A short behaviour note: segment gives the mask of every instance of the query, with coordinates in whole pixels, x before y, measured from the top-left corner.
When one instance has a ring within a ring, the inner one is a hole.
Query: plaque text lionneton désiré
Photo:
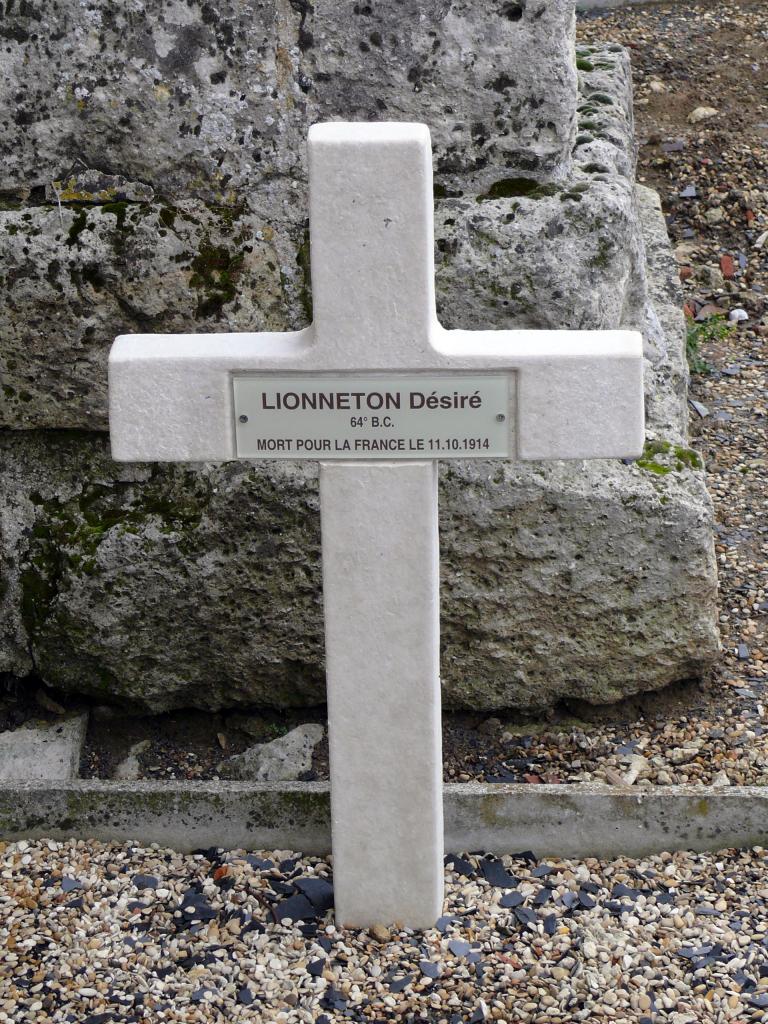
[[[407,408],[414,410],[461,409],[465,408],[478,409],[482,407],[482,399],[478,391],[467,395],[456,391],[450,394],[439,394],[435,391],[427,393],[412,390],[405,394],[399,391],[390,392],[364,391],[277,391],[270,395],[266,392],[261,392],[261,402],[263,410],[363,410],[395,410],[403,408],[403,399]]]

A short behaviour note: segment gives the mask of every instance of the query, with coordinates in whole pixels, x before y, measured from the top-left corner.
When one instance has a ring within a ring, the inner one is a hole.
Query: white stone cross
[[[254,436],[271,431],[271,457],[319,458],[336,917],[343,927],[398,923],[414,928],[431,927],[441,912],[443,893],[442,781],[439,658],[437,458],[498,453],[529,460],[638,456],[643,446],[642,341],[634,332],[446,331],[437,323],[434,294],[432,169],[429,133],[424,125],[327,123],[311,127],[309,136],[311,262],[314,321],[299,332],[120,336],[109,359],[111,448],[118,461],[212,461],[254,456]],[[422,379],[426,382],[415,412],[392,413],[389,429],[375,433],[371,386],[394,394],[401,379],[406,397]],[[344,433],[353,437],[402,437],[392,456],[351,460],[331,448]],[[478,395],[471,410],[433,411],[442,418],[429,421],[423,395],[449,396],[455,392]],[[322,382],[328,381],[335,412],[312,413]],[[333,416],[332,441],[297,449],[303,433],[316,439]],[[466,449],[486,434],[497,439],[486,451]],[[498,405],[494,381],[503,383],[504,407]],[[288,411],[272,413],[279,393]],[[299,394],[311,409],[295,408]],[[281,432],[293,441],[274,441]]]

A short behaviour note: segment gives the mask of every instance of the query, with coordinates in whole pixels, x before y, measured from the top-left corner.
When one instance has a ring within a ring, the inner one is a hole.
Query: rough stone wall
[[[447,701],[455,706],[544,708],[570,695],[600,703],[703,673],[717,651],[710,511],[699,460],[687,448],[682,318],[661,215],[651,195],[636,191],[628,56],[618,47],[574,52],[573,0],[450,0],[361,3],[297,0],[26,2],[8,9],[0,28],[5,61],[0,65],[0,282],[0,672],[37,673],[52,684],[154,709],[246,703],[315,703],[324,699],[316,474],[312,464],[234,463],[222,466],[117,466],[108,459],[105,358],[114,335],[128,331],[294,330],[311,319],[304,142],[308,123],[325,117],[415,119],[429,123],[435,147],[438,313],[446,327],[634,327],[645,331],[649,448],[639,463],[550,464],[454,463],[442,467],[443,674]]]

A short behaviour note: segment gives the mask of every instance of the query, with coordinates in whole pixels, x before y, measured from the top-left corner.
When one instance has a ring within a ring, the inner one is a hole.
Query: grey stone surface
[[[240,329],[281,330],[292,315],[302,320],[305,283],[294,245],[289,254],[282,252],[271,228],[242,207],[216,208],[189,199],[174,204],[115,201],[84,206],[44,204],[0,211],[0,276],[7,298],[0,313],[0,425],[26,429],[41,428],[107,429],[107,354],[115,335],[127,331],[220,331]]]
[[[303,174],[306,125],[322,119],[380,119],[428,121],[434,129],[439,165],[456,181],[476,175],[493,162],[537,174],[557,172],[569,163],[574,119],[575,75],[572,58],[573,0],[452,0],[378,0],[374,5],[347,0],[189,0],[95,0],[87,5],[69,0],[53,0],[45,5],[17,4],[3,14],[4,63],[0,87],[1,189],[41,187],[66,176],[76,161],[147,183],[166,194],[184,194],[224,202],[266,180],[272,208],[290,194],[291,180]]]
[[[22,676],[34,670],[50,684],[145,708],[315,704],[324,701],[316,468],[310,464],[233,463],[221,466],[114,466],[101,431],[106,428],[106,352],[119,331],[297,329],[310,319],[304,156],[306,123],[318,116],[426,119],[435,139],[438,309],[449,327],[641,328],[645,336],[649,449],[639,463],[557,464],[452,463],[441,469],[443,696],[452,707],[543,709],[571,696],[599,703],[706,673],[717,651],[711,511],[699,462],[687,449],[686,367],[676,272],[656,198],[636,186],[627,54],[615,45],[574,50],[572,2],[480,3],[375,5],[278,3],[121,5],[101,0],[89,7],[61,2],[10,11],[5,90],[17,83],[27,56],[16,121],[6,126],[0,268],[8,300],[0,314],[0,426],[0,497],[0,670]],[[53,17],[60,20],[53,57],[42,59]]]
[[[90,439],[15,432],[0,439],[6,481],[0,505],[17,541],[4,543],[2,671],[36,670],[49,684],[160,710],[181,706],[217,707],[240,704],[299,705],[324,700],[318,516],[314,465],[230,463],[219,467],[116,467]],[[443,684],[446,703],[456,707],[515,707],[538,710],[570,696],[600,703],[703,673],[718,649],[714,621],[715,581],[709,502],[696,457],[673,442],[661,441],[642,463],[527,465],[498,462],[445,464],[441,474]]]
[[[446,850],[482,850],[501,855],[532,849],[538,857],[641,857],[654,853],[684,849],[698,851],[768,845],[768,787],[667,786],[646,788],[575,785],[456,784],[444,786]],[[93,838],[106,841],[154,842],[186,852],[201,848],[298,850],[308,854],[328,855],[331,847],[329,784],[325,783],[159,782],[119,783],[89,780],[54,784],[23,783],[0,785],[0,839],[7,841],[40,838]]]
[[[82,714],[54,721],[31,720],[14,730],[0,732],[0,783],[20,781],[38,782],[71,780],[78,777],[80,758],[87,727],[87,714]]]
[[[295,727],[284,735],[266,743],[255,745],[219,764],[219,774],[226,778],[247,781],[282,782],[299,780],[303,774],[311,769],[313,751],[324,735],[324,727],[314,722]]]

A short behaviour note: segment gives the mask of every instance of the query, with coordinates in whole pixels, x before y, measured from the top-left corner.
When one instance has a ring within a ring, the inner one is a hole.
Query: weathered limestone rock
[[[427,121],[432,126],[439,167],[458,182],[495,165],[537,175],[557,173],[569,165],[575,110],[576,74],[572,58],[574,15],[573,0],[379,0],[374,4],[345,0],[188,0],[96,0],[88,4],[53,0],[45,4],[12,4],[3,17],[3,73],[0,82],[0,188],[15,190],[43,187],[85,164],[142,181],[168,196],[181,194],[226,203],[252,191],[259,181],[276,184],[260,191],[273,212],[290,193],[292,180],[304,175],[306,125],[320,119],[382,119]]]
[[[298,726],[286,734],[267,743],[258,744],[221,763],[218,770],[222,777],[250,781],[262,781],[275,782],[299,780],[312,766],[312,756],[315,748],[322,739],[325,731],[322,725],[313,723]]]
[[[305,191],[296,178],[264,176],[252,191],[229,194],[225,204],[142,191],[141,183],[81,169],[47,188],[48,200],[7,200],[0,212],[0,280],[8,295],[0,311],[0,427],[106,429],[106,355],[118,333],[147,331],[280,330],[304,327],[312,317]],[[578,58],[580,96],[579,130],[573,157],[556,181],[539,182],[535,167],[523,175],[489,142],[482,146],[482,168],[459,183],[453,170],[442,170],[437,148],[438,313],[449,327],[585,327],[642,326],[645,302],[643,257],[632,194],[633,145],[629,70],[625,51],[609,48]],[[442,116],[428,119],[437,134],[449,122]],[[526,8],[526,19],[510,23],[520,32],[534,8]],[[545,18],[552,19],[563,5],[552,5]],[[301,161],[307,147],[301,134]]]
[[[217,208],[195,201],[137,203],[120,200],[88,205],[25,204],[0,212],[0,277],[8,294],[0,314],[1,426],[107,430],[106,362],[110,344],[116,334],[127,331],[239,330],[281,330],[291,315],[307,320],[307,282],[292,240],[289,254],[272,228],[242,207]]]
[[[435,142],[438,311],[446,327],[640,328],[644,333],[649,447],[641,461],[539,466],[489,462],[444,464],[442,470],[443,683],[449,707],[542,709],[571,696],[599,703],[705,673],[717,651],[711,512],[700,462],[687,448],[686,365],[676,270],[654,193],[636,188],[628,57],[619,47],[573,49],[573,0],[423,4],[417,0],[370,5],[296,0],[77,4],[55,0],[46,6],[21,5],[6,14],[1,94],[21,97],[0,107],[16,114],[1,133],[0,275],[7,300],[0,312],[0,494],[0,672],[39,674],[47,683],[147,709],[316,704],[324,699],[316,468],[310,464],[235,463],[219,466],[115,466],[107,456],[105,355],[114,336],[127,331],[295,330],[311,319],[304,164],[306,124],[321,117],[409,118],[428,122]]]

